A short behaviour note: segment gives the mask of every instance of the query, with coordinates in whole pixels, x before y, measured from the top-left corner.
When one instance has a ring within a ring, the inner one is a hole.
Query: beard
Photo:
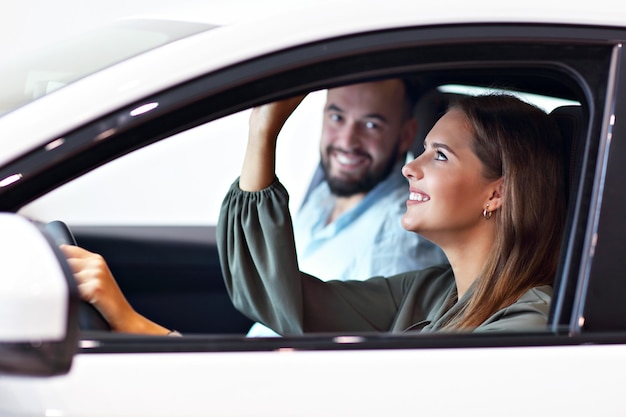
[[[378,184],[387,178],[395,166],[399,158],[399,140],[383,165],[377,168],[369,170],[359,177],[351,178],[340,178],[331,176],[330,171],[330,164],[329,157],[325,158],[321,156],[321,164],[324,175],[324,179],[328,184],[332,194],[339,197],[349,197],[357,194],[366,193],[370,191]],[[328,157],[332,150],[329,146],[325,152]]]

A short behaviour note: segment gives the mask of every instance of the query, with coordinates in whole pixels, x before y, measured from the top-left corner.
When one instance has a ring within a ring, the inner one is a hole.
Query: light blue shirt
[[[401,225],[400,220],[406,210],[406,203],[409,193],[407,181],[401,174],[401,165],[398,165],[387,178],[373,189],[354,207],[341,215],[333,223],[325,224],[334,207],[336,198],[331,192],[327,183],[323,181],[313,190],[294,218],[294,233],[296,248],[300,270],[323,280],[363,280],[375,276],[389,276],[407,271],[423,269],[429,266],[447,262],[445,255],[438,247],[426,239],[413,232],[406,231]],[[277,334],[259,323],[254,323],[247,336],[277,336]]]

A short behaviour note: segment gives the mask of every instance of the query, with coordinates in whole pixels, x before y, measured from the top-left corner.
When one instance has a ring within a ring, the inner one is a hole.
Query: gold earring
[[[492,212],[490,211],[488,211],[489,205],[488,203],[482,213],[483,217],[487,220],[489,220],[492,216]]]

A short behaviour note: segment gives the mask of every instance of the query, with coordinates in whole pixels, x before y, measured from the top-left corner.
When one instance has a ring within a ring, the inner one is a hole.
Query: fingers
[[[294,97],[276,102],[266,104],[253,109],[250,119],[248,142],[244,158],[241,174],[239,180],[239,186],[244,191],[257,191],[267,187],[275,180],[276,146],[278,135],[287,118],[304,98],[304,95]]]
[[[272,138],[276,138],[282,127],[288,118],[307,95],[306,94],[292,97],[283,100],[270,103],[259,106],[253,109],[250,119],[250,129],[255,135],[257,134]]]
[[[82,282],[77,279],[78,283],[78,288],[81,298],[86,301],[92,304],[96,304],[98,300],[97,295],[100,291],[99,281],[95,280],[87,280]]]
[[[86,254],[91,253],[86,250],[78,246],[73,245],[61,244],[59,247],[66,256],[67,257],[80,257],[82,253],[83,254]]]
[[[67,257],[67,261],[74,275],[82,299],[93,304],[101,313],[115,331],[138,333],[167,334],[169,330],[149,320],[135,312],[124,296],[116,282],[105,260],[101,255],[90,252],[78,246],[61,245],[60,248]]]
[[[61,245],[61,249],[65,254],[69,265],[77,282],[79,291],[82,299],[91,303],[97,304],[102,294],[117,290],[116,285],[109,269],[103,257],[98,254],[93,253],[77,246]]]

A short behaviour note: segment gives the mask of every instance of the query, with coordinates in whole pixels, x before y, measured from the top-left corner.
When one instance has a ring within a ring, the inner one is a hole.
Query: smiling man
[[[442,251],[428,240],[403,229],[400,220],[405,212],[409,192],[407,182],[400,172],[417,132],[417,122],[413,116],[413,103],[405,82],[399,78],[351,85],[328,90],[324,109],[320,149],[320,156],[323,179],[312,191],[294,218],[294,230],[298,262],[302,271],[316,276],[339,280],[362,279],[377,275],[387,276],[410,270],[420,269],[447,261]],[[282,125],[288,115],[272,112],[269,104],[263,117],[251,117],[250,136],[269,131],[268,126]],[[274,332],[257,323],[251,329],[247,336],[273,336]]]

